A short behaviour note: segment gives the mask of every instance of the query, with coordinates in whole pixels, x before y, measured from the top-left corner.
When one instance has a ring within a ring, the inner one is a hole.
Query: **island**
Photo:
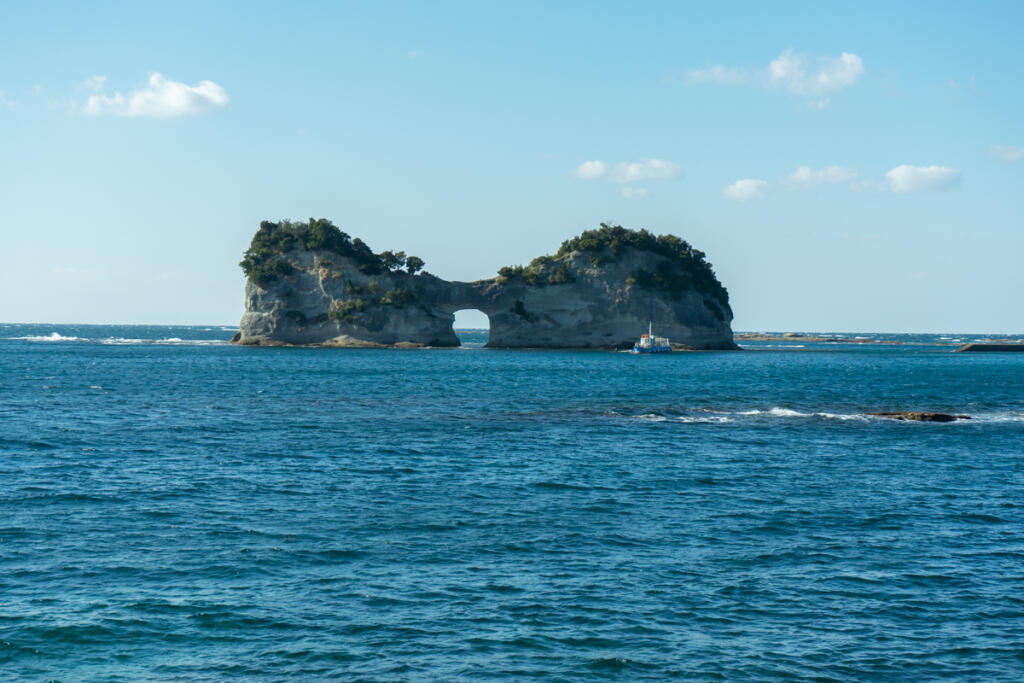
[[[474,282],[447,281],[425,271],[423,259],[398,251],[373,252],[361,239],[350,237],[327,219],[303,221],[262,222],[240,264],[247,277],[244,314],[233,343],[258,346],[309,345],[344,347],[453,347],[461,344],[453,329],[455,311],[478,308],[490,318],[489,348],[630,348],[651,320],[659,336],[667,336],[677,349],[736,349],[731,328],[732,314],[727,293],[703,253],[679,237],[603,224],[563,243],[554,255],[540,256],[528,264],[501,268],[496,277]]]

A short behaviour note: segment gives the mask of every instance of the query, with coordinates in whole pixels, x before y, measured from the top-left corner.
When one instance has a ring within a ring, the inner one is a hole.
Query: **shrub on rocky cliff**
[[[578,236],[564,242],[554,256],[539,256],[527,266],[508,266],[500,269],[498,280],[501,284],[518,280],[530,285],[562,284],[575,281],[577,273],[565,263],[565,259],[575,252],[588,254],[590,263],[596,267],[615,262],[630,250],[650,253],[663,257],[654,270],[639,269],[632,272],[626,280],[627,284],[666,292],[677,298],[692,288],[711,297],[721,309],[729,310],[728,294],[715,275],[703,252],[694,248],[686,241],[673,235],[655,235],[645,230],[636,231],[602,223],[599,229],[585,231]],[[713,311],[724,317],[723,311],[716,307]]]
[[[400,288],[384,292],[386,293],[375,302],[384,305],[390,305],[400,307],[407,305],[416,300],[416,293]]]
[[[240,265],[247,276],[254,282],[261,285],[270,284],[278,278],[291,273],[290,266],[281,257],[292,249],[300,248],[312,251],[327,251],[355,261],[361,271],[367,274],[381,273],[386,268],[381,260],[360,238],[353,239],[328,220],[311,218],[308,222],[277,221],[262,221]]]
[[[406,257],[404,252],[385,251],[376,255],[360,238],[352,238],[328,220],[310,218],[308,222],[278,221],[262,221],[240,265],[249,279],[262,286],[270,285],[280,277],[290,275],[294,269],[282,256],[295,249],[333,253],[354,261],[361,272],[369,276],[400,269],[404,266],[410,275],[415,275],[423,269],[424,261],[416,256]],[[320,261],[322,267],[333,267],[334,263],[327,258]]]
[[[343,320],[350,322],[354,319],[355,315],[361,312],[367,308],[367,302],[359,297],[340,301],[335,301],[328,312],[328,318],[331,320]]]
[[[499,269],[498,279],[501,284],[516,280],[520,280],[531,286],[540,286],[573,283],[576,279],[575,273],[563,263],[556,262],[554,258],[549,256],[542,256],[535,259],[527,266],[509,266]]]
[[[673,235],[655,235],[646,230],[635,231],[602,223],[599,229],[585,231],[578,236],[564,242],[556,253],[555,258],[563,257],[575,252],[589,253],[594,266],[614,262],[629,249],[657,254],[667,259],[656,267],[655,271],[637,270],[629,277],[639,286],[668,292],[677,297],[692,288],[715,299],[723,307],[728,309],[728,294],[715,275],[711,265],[706,261],[704,252],[694,248],[686,241]]]
[[[280,277],[289,275],[295,270],[289,262],[277,255],[272,254],[260,259],[255,258],[251,259],[248,254],[241,264],[249,279],[262,286],[270,284]]]

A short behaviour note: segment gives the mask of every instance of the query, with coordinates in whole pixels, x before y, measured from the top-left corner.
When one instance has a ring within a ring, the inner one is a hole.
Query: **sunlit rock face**
[[[246,307],[235,342],[252,345],[388,346],[456,346],[460,343],[452,328],[455,310],[478,309],[490,316],[489,348],[627,348],[652,321],[659,336],[667,336],[676,347],[698,349],[734,349],[728,296],[700,252],[678,238],[604,225],[566,242],[554,256],[540,256],[528,265],[503,268],[496,278],[467,283],[448,281],[420,271],[423,262],[388,252],[373,254],[359,239],[353,240],[325,220],[303,223],[263,223],[241,265],[247,271]]]

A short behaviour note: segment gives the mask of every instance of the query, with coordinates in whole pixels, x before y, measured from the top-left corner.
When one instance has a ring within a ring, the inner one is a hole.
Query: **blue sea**
[[[955,347],[980,335],[846,335],[884,343],[744,342],[745,351],[638,356],[604,351],[501,351],[481,348],[487,332],[464,332],[465,347],[451,350],[360,350],[238,347],[227,344],[235,328],[0,325],[0,679],[7,681],[616,680],[1019,681],[1024,679],[1024,354],[956,354]],[[946,424],[896,422],[864,414],[890,410],[931,410],[972,415],[974,419]]]

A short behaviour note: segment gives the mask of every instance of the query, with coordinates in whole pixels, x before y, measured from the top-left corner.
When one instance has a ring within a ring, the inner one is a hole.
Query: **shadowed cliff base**
[[[629,348],[651,320],[659,336],[667,336],[678,349],[735,349],[728,295],[702,253],[677,236],[652,234],[604,224],[563,243],[554,255],[540,256],[527,265],[503,267],[495,278],[471,282],[446,281],[425,271],[423,259],[387,250],[376,255],[360,238],[352,238],[325,219],[311,219],[307,222],[262,222],[241,264],[247,276],[246,309],[233,342],[248,345],[311,345],[345,347],[451,347],[460,345],[453,328],[455,310],[478,309],[490,318],[489,348]]]

